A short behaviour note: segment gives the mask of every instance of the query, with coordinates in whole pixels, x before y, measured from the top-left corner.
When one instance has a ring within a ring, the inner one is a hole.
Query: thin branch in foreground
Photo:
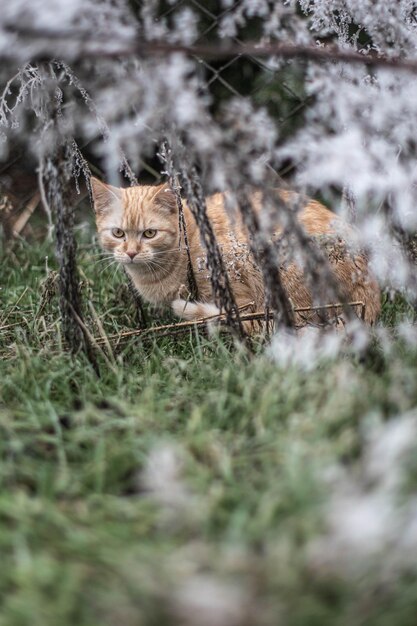
[[[249,55],[259,57],[268,57],[275,56],[288,59],[295,58],[320,61],[334,61],[370,65],[374,67],[384,67],[413,72],[417,71],[417,59],[392,56],[378,55],[374,52],[357,52],[353,50],[339,48],[333,45],[324,44],[316,46],[272,42],[268,44],[252,41],[246,43],[219,45],[209,44],[187,45],[154,41],[138,41],[132,38],[119,40],[112,38],[111,47],[106,47],[107,42],[105,38],[96,36],[92,41],[91,32],[84,32],[76,29],[58,30],[22,27],[14,25],[6,29],[25,39],[65,43],[69,47],[69,55],[73,58],[113,58],[136,55],[142,56],[157,55],[168,55],[174,53],[181,53],[191,56],[210,59],[225,59],[243,55]],[[42,60],[46,57],[44,49],[39,55]],[[7,54],[3,54],[4,58],[8,58]]]
[[[162,337],[169,336],[186,332],[192,329],[203,330],[207,329],[207,325],[211,323],[218,325],[223,329],[228,329],[227,318],[226,314],[208,316],[197,320],[186,321],[151,327],[146,329],[142,329],[126,331],[113,335],[107,336],[105,342],[102,337],[94,338],[94,344],[102,346],[111,341],[119,345],[121,341],[125,341],[132,338],[141,338]],[[354,301],[347,303],[338,303],[307,307],[299,307],[293,309],[293,313],[313,312],[317,312],[325,310],[335,310],[335,320],[337,317],[336,309],[341,313],[347,305],[353,308],[360,307],[359,317],[364,320],[365,305],[363,301]],[[264,323],[266,315],[265,311],[251,313],[240,313],[240,318],[241,322],[246,322],[255,321]],[[295,325],[294,328],[298,329],[305,326],[305,324],[299,326]]]

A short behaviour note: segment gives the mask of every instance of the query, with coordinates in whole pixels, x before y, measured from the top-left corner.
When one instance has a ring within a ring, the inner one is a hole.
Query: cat
[[[195,320],[221,314],[215,303],[204,248],[197,225],[187,204],[183,201],[183,208],[192,267],[198,290],[198,301],[190,301],[187,295],[187,275],[189,264],[183,237],[180,233],[177,198],[168,185],[149,186],[143,185],[123,189],[114,187],[92,178],[91,187],[99,240],[103,249],[113,254],[115,260],[124,266],[139,294],[149,303],[170,305],[177,317],[187,320]],[[361,301],[364,305],[362,318],[368,323],[374,323],[380,311],[380,290],[369,269],[366,255],[360,251],[351,252],[346,241],[338,232],[347,229],[341,219],[317,201],[307,200],[296,217],[308,236],[338,241],[337,245],[326,251],[334,278],[345,301]],[[206,199],[207,212],[219,245],[237,305],[247,312],[262,311],[264,307],[264,287],[261,273],[250,251],[244,226],[237,218],[232,222],[225,206],[225,193],[216,193]],[[280,267],[281,278],[293,308],[309,308],[313,302],[308,283],[299,265],[292,260]],[[295,314],[296,325],[301,326],[317,318],[317,313],[309,312]],[[259,212],[262,207],[262,194],[256,191],[251,198],[253,207]],[[292,192],[277,190],[281,200],[299,200],[300,196]],[[354,307],[355,312],[358,316],[362,307]],[[272,236],[280,236],[279,228]]]

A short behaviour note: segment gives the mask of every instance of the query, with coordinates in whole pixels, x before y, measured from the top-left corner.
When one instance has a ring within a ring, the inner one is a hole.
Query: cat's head
[[[116,260],[124,264],[149,266],[150,263],[157,266],[164,256],[163,252],[174,251],[178,246],[178,214],[176,200],[174,193],[167,185],[151,186],[137,186],[123,189],[114,187],[101,182],[95,178],[91,178],[91,184],[96,221],[100,243],[104,249],[113,253]]]

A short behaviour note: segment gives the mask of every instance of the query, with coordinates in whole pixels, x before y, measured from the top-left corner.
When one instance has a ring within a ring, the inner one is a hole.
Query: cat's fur
[[[153,186],[137,186],[124,189],[112,187],[92,178],[93,198],[100,243],[104,249],[113,253],[115,260],[124,265],[140,295],[148,302],[171,305],[176,315],[185,319],[196,319],[218,314],[220,310],[215,306],[210,279],[205,260],[205,252],[195,220],[185,202],[183,206],[191,258],[199,295],[198,303],[185,300],[188,262],[184,241],[179,245],[179,221],[175,195],[167,185]],[[325,248],[342,296],[348,301],[361,301],[365,303],[365,321],[374,323],[380,309],[380,291],[369,270],[366,256],[361,252],[351,252],[338,233],[344,228],[341,220],[318,202],[309,200],[298,214],[298,220],[309,235],[315,237],[334,237],[339,243],[339,252]],[[238,219],[231,221],[224,204],[224,194],[217,193],[207,199],[207,211],[222,253],[236,301],[239,306],[251,304],[248,310],[264,310],[264,290],[262,276],[250,253],[245,229]],[[310,307],[312,298],[301,269],[291,260],[281,268],[281,277],[293,307]],[[261,209],[262,195],[256,192],[251,199],[256,211]],[[313,314],[297,316],[297,323],[302,324],[314,318]],[[284,201],[296,196],[290,192],[276,191]],[[111,229],[121,229],[125,235],[116,239]],[[157,231],[153,238],[146,239],[143,233]],[[279,235],[279,230],[272,235]]]

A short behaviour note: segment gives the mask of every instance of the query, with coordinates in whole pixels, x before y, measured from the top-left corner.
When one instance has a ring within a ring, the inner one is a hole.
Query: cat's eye
[[[112,231],[111,230],[113,236],[117,238],[121,238],[124,237],[125,234],[123,230],[118,228],[113,228]]]
[[[148,229],[144,231],[143,234],[144,237],[149,239],[155,237],[155,236],[157,232],[155,229]]]

